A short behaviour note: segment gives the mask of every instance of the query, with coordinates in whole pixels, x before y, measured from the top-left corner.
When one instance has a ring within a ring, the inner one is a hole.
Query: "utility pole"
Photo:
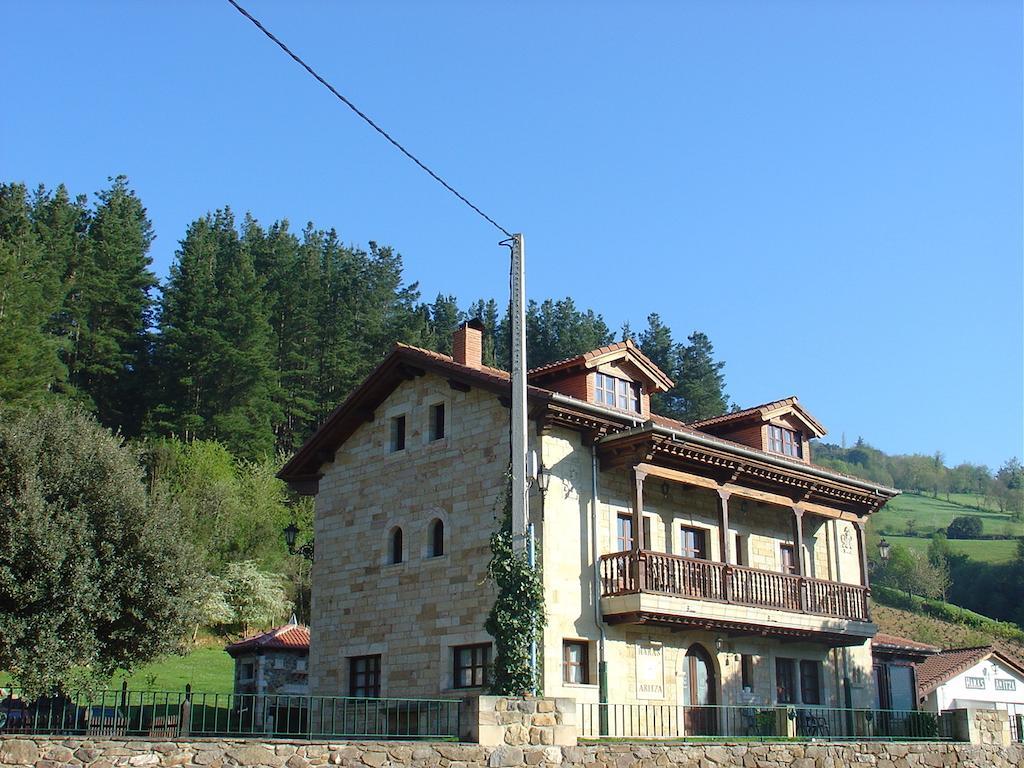
[[[525,549],[531,571],[536,568],[533,524],[529,522],[529,477],[526,362],[524,239],[520,232],[512,236],[511,251],[511,319],[512,323],[511,378],[512,397],[511,410],[511,494],[513,551],[521,553]],[[536,627],[531,625],[530,664],[533,692],[538,693],[538,665]]]
[[[511,499],[513,550],[521,553],[526,548],[528,515],[527,430],[525,298],[524,253],[523,234],[515,234],[512,239],[511,250],[511,312],[512,330],[511,375],[512,400],[511,407]]]

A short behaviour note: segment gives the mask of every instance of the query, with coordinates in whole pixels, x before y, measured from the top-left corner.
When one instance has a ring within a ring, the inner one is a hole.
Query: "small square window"
[[[404,450],[406,442],[406,416],[403,414],[392,418],[390,424],[390,450],[392,453]]]
[[[589,684],[589,645],[588,641],[572,640],[563,640],[563,679],[565,683],[574,684]]]
[[[443,439],[446,433],[445,414],[445,403],[438,403],[430,406],[430,425],[429,434],[431,442]]]
[[[380,679],[381,675],[381,655],[349,657],[349,695],[353,697],[379,698],[381,693]]]
[[[490,664],[491,643],[453,647],[453,688],[465,688],[482,687],[488,684],[488,668]]]

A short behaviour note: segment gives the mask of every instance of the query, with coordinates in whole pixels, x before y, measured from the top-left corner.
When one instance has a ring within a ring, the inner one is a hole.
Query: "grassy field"
[[[1010,515],[991,510],[979,512],[962,504],[947,501],[943,498],[935,498],[907,493],[899,496],[891,501],[880,511],[872,516],[872,524],[876,531],[888,530],[897,533],[904,533],[908,519],[913,519],[916,523],[916,530],[926,535],[945,527],[957,516],[968,515],[978,516],[982,521],[983,531],[986,535],[1004,535],[1019,536],[1024,535],[1024,522],[1015,522]],[[964,495],[952,495],[972,500],[976,497]]]
[[[234,668],[232,659],[219,647],[197,649],[186,656],[170,656],[141,668],[127,679],[129,690],[156,691],[182,691],[189,682],[195,692],[232,693]],[[108,686],[112,689],[120,689],[124,675],[115,675]],[[0,671],[0,686],[10,685],[10,677]]]
[[[1011,561],[1015,555],[1017,544],[1015,539],[1009,540],[949,540],[950,549],[955,554],[964,554],[975,560],[996,564]],[[926,553],[930,539],[921,537],[885,536],[886,540],[891,544],[899,544]]]

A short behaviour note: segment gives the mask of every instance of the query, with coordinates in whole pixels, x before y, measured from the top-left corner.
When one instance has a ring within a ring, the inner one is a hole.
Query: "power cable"
[[[265,35],[276,44],[290,57],[375,130],[423,170],[474,211],[506,236],[512,238],[512,234],[484,212],[416,157],[359,109],[302,59],[294,53],[279,39],[235,0],[227,0],[236,10],[249,20]]]

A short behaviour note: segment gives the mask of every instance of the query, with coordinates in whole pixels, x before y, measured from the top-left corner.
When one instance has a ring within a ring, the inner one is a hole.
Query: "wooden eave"
[[[452,388],[461,391],[476,387],[506,398],[510,397],[510,383],[507,373],[502,376],[490,369],[476,369],[456,363],[446,358],[413,347],[397,346],[339,406],[332,411],[315,432],[276,475],[283,480],[297,493],[304,495],[316,495],[323,464],[333,461],[336,452],[361,424],[374,421],[376,410],[402,383],[430,372],[446,379]],[[532,386],[528,388],[528,398],[535,401],[534,408],[550,398],[551,392]]]
[[[664,613],[645,611],[632,611],[624,613],[603,615],[604,620],[610,624],[624,624],[651,625],[665,627],[673,631],[684,631],[701,630],[715,632],[722,632],[732,635],[769,637],[791,642],[805,641],[826,643],[835,647],[861,645],[868,636],[837,631],[789,628],[775,625],[756,624],[722,619],[698,617],[684,614]]]
[[[766,459],[761,460],[729,452],[727,445],[719,449],[678,440],[646,430],[618,437],[611,437],[599,442],[598,454],[602,470],[628,466],[639,466],[649,474],[697,486],[728,491],[771,503],[800,505],[813,514],[844,519],[861,520],[878,509],[890,498],[890,494],[872,492],[844,482],[838,478],[829,479],[795,468],[776,466]]]
[[[797,402],[793,404],[769,410],[763,408],[760,415],[766,424],[775,418],[786,415],[791,415],[801,422],[814,437],[819,438],[827,434],[827,430]]]

